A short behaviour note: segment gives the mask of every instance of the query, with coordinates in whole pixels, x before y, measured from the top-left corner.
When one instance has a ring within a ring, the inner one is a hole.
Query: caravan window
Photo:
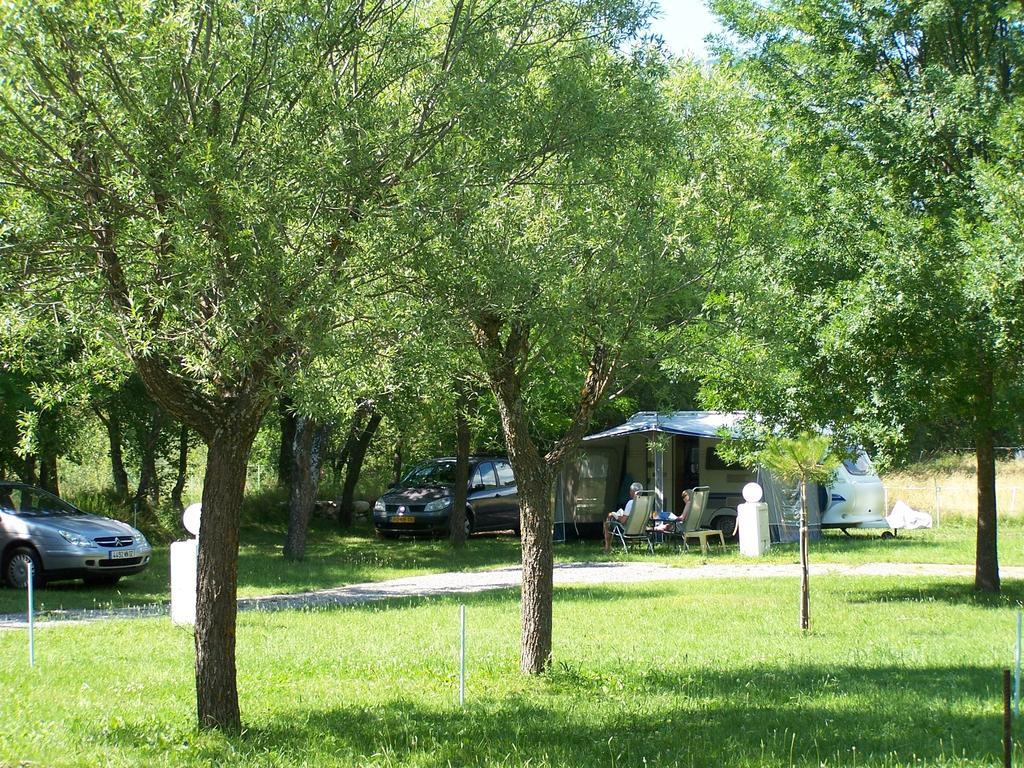
[[[851,475],[858,476],[865,476],[873,473],[873,464],[865,452],[859,452],[855,459],[845,459],[843,462],[844,467]]]
[[[717,453],[716,447],[711,446],[706,449],[705,460],[705,467],[709,470],[734,471],[746,471],[747,468],[738,463],[724,461]]]

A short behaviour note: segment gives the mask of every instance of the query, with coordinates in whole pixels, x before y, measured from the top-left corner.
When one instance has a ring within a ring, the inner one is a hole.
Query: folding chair
[[[611,529],[611,535],[619,540],[622,544],[624,551],[628,552],[629,543],[642,541],[646,542],[649,552],[653,555],[653,533],[650,526],[651,517],[654,504],[654,494],[650,491],[637,493],[633,501],[629,516],[625,522],[615,524]]]

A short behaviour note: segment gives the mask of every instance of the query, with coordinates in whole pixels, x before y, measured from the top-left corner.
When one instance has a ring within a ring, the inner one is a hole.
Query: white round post
[[[178,625],[195,624],[197,585],[198,559],[198,538],[201,516],[201,504],[196,503],[189,506],[183,513],[183,525],[195,538],[173,542],[170,548],[171,606],[170,611],[172,623]]]

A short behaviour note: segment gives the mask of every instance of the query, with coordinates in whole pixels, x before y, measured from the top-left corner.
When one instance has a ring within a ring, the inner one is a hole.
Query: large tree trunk
[[[382,415],[379,411],[373,410],[365,427],[351,448],[348,459],[346,475],[338,512],[338,523],[343,528],[349,528],[353,525],[354,507],[354,495],[368,447],[382,419]]]
[[[252,424],[225,426],[209,441],[203,496],[199,544],[197,605],[195,632],[197,708],[199,727],[236,731],[241,729],[235,662],[237,598],[237,565],[239,538],[240,512],[243,498],[248,457],[259,420]]]
[[[519,322],[510,322],[506,336],[501,334],[502,322],[494,316],[483,316],[474,320],[474,338],[497,402],[510,459],[517,481],[521,512],[523,574],[521,608],[522,629],[521,648],[521,670],[529,674],[540,674],[550,665],[552,644],[553,557],[553,520],[550,491],[551,482],[565,460],[575,453],[586,430],[590,415],[602,396],[615,363],[602,344],[595,344],[577,406],[568,430],[546,455],[541,455],[531,435],[522,397],[522,371],[529,357],[529,327]]]
[[[182,425],[180,429],[179,436],[178,452],[176,466],[176,479],[170,495],[171,501],[174,507],[181,513],[184,507],[182,497],[185,484],[187,477],[187,469],[189,449],[189,430],[187,426]]]
[[[997,592],[1001,589],[998,564],[996,482],[993,419],[994,388],[991,370],[985,366],[981,375],[980,390],[975,400],[975,433],[977,480],[977,524],[975,589],[988,592]]]
[[[470,443],[471,439],[467,410],[469,405],[465,385],[460,380],[456,385],[455,419],[456,431],[456,459],[453,501],[449,518],[450,526],[450,543],[455,548],[463,548],[466,543],[466,532],[465,527]]]
[[[519,393],[518,382],[500,380],[506,368],[494,371],[493,381],[503,383],[496,387],[499,410],[510,458],[516,477],[520,507],[522,561],[521,634],[521,670],[528,674],[540,674],[550,665],[552,651],[553,549],[553,520],[550,498],[551,471],[545,458],[539,452],[529,433],[529,425]]]
[[[293,451],[294,463],[291,473],[291,488],[289,500],[289,522],[283,552],[285,559],[300,560],[304,558],[309,521],[316,501],[321,471],[322,458],[327,436],[327,427],[301,415],[295,421]]]
[[[292,472],[295,462],[293,454],[293,447],[296,435],[296,417],[292,409],[293,402],[286,396],[280,396],[278,407],[280,423],[280,441],[278,455],[278,486],[283,487],[289,487],[292,480]]]
[[[515,467],[521,511],[522,581],[521,620],[522,626],[521,649],[521,671],[530,674],[538,674],[544,671],[551,663],[552,643],[553,558],[552,511],[550,501],[550,475],[542,459],[536,463],[520,461]]]

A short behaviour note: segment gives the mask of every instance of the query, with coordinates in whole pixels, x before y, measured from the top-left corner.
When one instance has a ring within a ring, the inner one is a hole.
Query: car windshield
[[[400,487],[410,488],[442,485],[449,486],[455,485],[455,461],[442,461],[440,462],[431,462],[417,466],[408,473],[400,483]]]
[[[38,516],[49,517],[68,516],[81,514],[78,510],[57,497],[44,491],[35,488],[14,486],[0,488],[0,507],[3,511],[26,517],[34,517]]]

